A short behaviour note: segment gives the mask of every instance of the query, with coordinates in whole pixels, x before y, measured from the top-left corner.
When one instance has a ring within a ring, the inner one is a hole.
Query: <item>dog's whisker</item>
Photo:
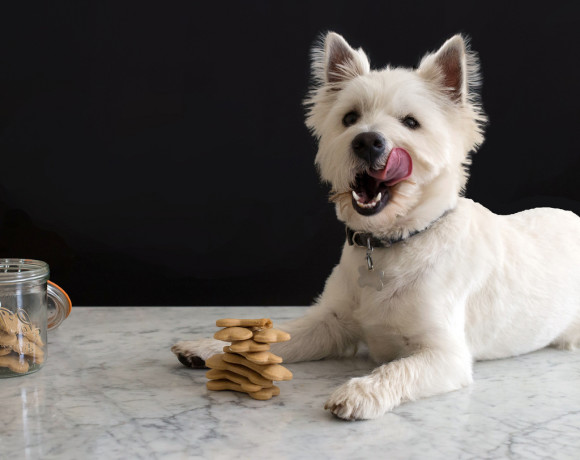
[[[350,196],[350,193],[352,192],[333,192],[329,197],[329,202],[337,202],[341,197],[346,196]]]

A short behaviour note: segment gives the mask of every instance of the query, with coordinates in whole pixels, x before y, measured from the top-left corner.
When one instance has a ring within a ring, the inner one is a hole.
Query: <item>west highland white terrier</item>
[[[293,340],[271,347],[286,363],[341,357],[353,352],[361,341],[367,345],[371,358],[380,365],[371,374],[348,381],[331,394],[324,407],[342,419],[375,419],[405,401],[456,390],[472,383],[472,361],[509,357],[551,346],[573,350],[580,343],[580,218],[571,212],[546,208],[501,217],[463,196],[471,154],[483,141],[482,129],[486,119],[477,95],[479,79],[477,58],[460,34],[449,39],[437,52],[425,55],[417,69],[393,68],[372,71],[364,51],[352,48],[338,33],[328,33],[313,54],[314,85],[306,101],[308,111],[306,123],[320,143],[315,161],[323,181],[330,184],[338,217],[348,228],[340,263],[334,268],[319,299],[305,316],[279,327],[291,334]],[[222,343],[211,339],[179,342],[172,348],[182,362],[194,367],[224,347]]]

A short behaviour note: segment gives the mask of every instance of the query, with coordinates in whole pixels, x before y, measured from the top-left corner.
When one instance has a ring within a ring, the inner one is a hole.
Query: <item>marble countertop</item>
[[[374,366],[363,357],[286,365],[294,373],[294,380],[279,383],[282,394],[268,401],[256,401],[241,393],[206,391],[204,371],[184,368],[169,350],[174,341],[211,336],[215,330],[215,320],[224,317],[272,317],[275,325],[302,314],[304,307],[177,307],[109,308],[77,307],[60,328],[49,335],[49,358],[44,368],[29,376],[0,380],[0,459],[219,459],[247,458],[304,459],[365,459],[377,457],[395,459],[543,458],[580,459],[580,353],[548,349],[512,359],[475,363],[475,383],[470,388],[402,405],[377,421],[347,422],[335,418],[322,407],[331,390],[350,377],[364,375]]]

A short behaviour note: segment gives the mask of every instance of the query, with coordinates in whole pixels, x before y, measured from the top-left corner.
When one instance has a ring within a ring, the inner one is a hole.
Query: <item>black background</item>
[[[390,64],[414,67],[425,52],[435,49],[456,32],[468,34],[481,59],[484,81],[482,96],[490,120],[484,145],[474,158],[467,196],[502,214],[537,206],[561,207],[580,213],[578,126],[580,20],[575,2],[549,2],[541,9],[530,8],[530,3],[341,1],[326,2],[78,2],[41,2],[1,8],[0,112],[0,257],[40,258],[51,264],[51,279],[66,288],[76,305],[304,305],[321,292],[325,280],[339,256],[345,233],[327,200],[328,190],[318,182],[313,162],[316,147],[304,125],[302,101],[309,84],[309,49],[322,32],[333,29],[367,51],[373,68]]]

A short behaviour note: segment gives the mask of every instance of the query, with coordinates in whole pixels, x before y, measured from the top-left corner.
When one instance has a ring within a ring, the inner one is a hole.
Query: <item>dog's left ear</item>
[[[455,35],[444,43],[442,47],[435,53],[426,55],[422,60],[417,71],[419,75],[428,80],[436,83],[448,96],[455,103],[465,103],[468,98],[468,93],[471,83],[476,83],[477,75],[477,63],[474,55],[467,50],[466,41],[461,35]],[[472,82],[468,81],[471,79],[475,80]]]

